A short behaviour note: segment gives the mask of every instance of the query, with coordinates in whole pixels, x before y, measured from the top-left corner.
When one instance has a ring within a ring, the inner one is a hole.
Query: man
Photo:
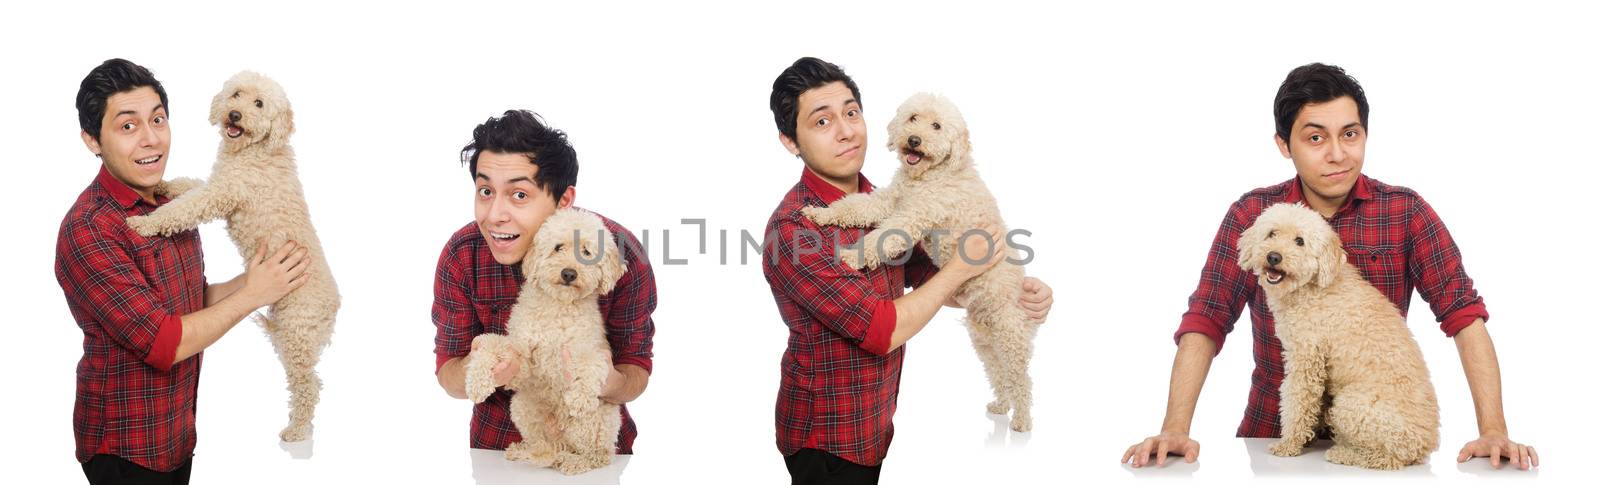
[[[884,265],[861,273],[834,260],[835,243],[854,244],[866,230],[818,226],[799,213],[803,206],[824,206],[852,193],[873,191],[873,185],[859,174],[868,144],[859,90],[853,80],[835,65],[810,57],[797,60],[775,80],[770,102],[783,146],[804,163],[801,178],[773,213],[767,225],[763,269],[791,338],[780,365],[782,375],[777,404],[777,444],[795,484],[876,483],[893,432],[891,419],[895,409],[904,344],[931,320],[941,305],[952,301],[959,285],[1003,259],[983,254],[999,254],[1006,247],[994,228],[980,228],[988,237],[966,238],[962,251],[979,262],[955,256],[940,270],[919,247],[905,265]],[[1022,303],[1031,318],[1043,321],[1052,303],[1050,287],[1031,277],[1024,282]],[[946,228],[959,235],[970,228]]]
[[[1196,402],[1212,360],[1247,302],[1251,309],[1256,369],[1252,376],[1252,391],[1238,437],[1279,437],[1278,393],[1283,377],[1282,345],[1276,337],[1273,318],[1253,276],[1238,267],[1235,245],[1242,229],[1250,226],[1265,207],[1282,202],[1302,202],[1321,214],[1337,231],[1350,258],[1366,277],[1405,313],[1414,287],[1430,305],[1444,333],[1455,339],[1476,408],[1481,438],[1467,443],[1456,456],[1461,463],[1475,456],[1488,456],[1496,469],[1502,455],[1524,470],[1539,463],[1534,448],[1509,440],[1501,405],[1499,370],[1494,348],[1484,324],[1489,314],[1464,270],[1458,250],[1441,220],[1420,196],[1407,188],[1387,185],[1362,175],[1369,109],[1362,87],[1339,67],[1313,63],[1294,69],[1282,84],[1274,102],[1276,142],[1283,157],[1292,159],[1297,177],[1284,183],[1248,192],[1230,208],[1216,236],[1201,277],[1175,338],[1179,346],[1172,369],[1167,414],[1160,433],[1128,448],[1121,461],[1140,467],[1150,463],[1152,454],[1159,467],[1171,452],[1192,463],[1198,458],[1199,444],[1187,436]]]
[[[89,483],[188,483],[195,443],[195,410],[202,351],[257,308],[268,305],[303,284],[308,260],[305,250],[289,242],[267,257],[264,243],[243,274],[224,283],[206,284],[198,231],[188,230],[169,237],[143,238],[126,226],[125,218],[151,212],[168,201],[161,184],[170,144],[167,96],[160,82],[145,68],[121,59],[108,59],[82,80],[76,101],[83,143],[102,163],[99,173],[73,204],[62,221],[56,253],[56,275],[73,316],[84,335],[83,356],[78,364],[74,423],[76,454]]]
[[[511,110],[476,127],[472,141],[460,153],[475,184],[475,221],[459,229],[445,246],[438,262],[432,318],[436,326],[436,372],[439,385],[452,397],[465,400],[465,364],[472,350],[472,339],[484,333],[506,334],[505,326],[524,280],[520,265],[542,223],[558,209],[573,205],[579,163],[564,133],[546,125],[536,114],[523,110]],[[599,298],[614,366],[602,389],[601,400],[620,405],[623,422],[617,441],[617,454],[631,454],[638,431],[624,404],[638,398],[646,387],[652,366],[653,311],[657,303],[653,271],[633,234],[617,223],[601,217],[616,242],[606,250],[621,250],[626,271],[612,291]],[[469,440],[473,448],[502,450],[522,439],[510,416],[510,391],[501,389],[474,407]],[[521,358],[503,360],[492,368],[495,386],[505,386],[520,368]]]

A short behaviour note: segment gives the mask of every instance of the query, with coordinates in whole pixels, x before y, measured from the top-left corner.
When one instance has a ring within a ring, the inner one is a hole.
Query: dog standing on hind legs
[[[920,242],[928,249],[935,264],[943,267],[956,253],[963,234],[951,232],[991,224],[1005,228],[996,201],[975,170],[966,123],[957,108],[944,97],[923,93],[912,96],[900,106],[889,126],[889,148],[897,153],[902,163],[892,182],[879,191],[849,195],[825,207],[806,207],[801,212],[818,224],[851,227],[878,226],[860,239],[859,248],[838,250],[839,261],[852,268],[871,268],[904,255]],[[958,291],[966,300],[968,332],[996,397],[986,408],[988,412],[1001,415],[1011,412],[1011,429],[1021,432],[1031,431],[1031,379],[1027,373],[1038,323],[1027,316],[1019,303],[1024,270],[1015,263],[1015,249],[994,256],[1008,259],[965,282]]]
[[[279,435],[286,442],[304,441],[312,437],[312,420],[322,384],[314,369],[325,346],[329,343],[340,298],[310,218],[298,175],[293,151],[288,142],[294,128],[292,108],[281,87],[269,78],[249,71],[231,77],[212,101],[209,121],[220,128],[223,138],[210,179],[205,184],[193,179],[173,179],[157,189],[174,199],[148,215],[127,218],[128,226],[143,236],[170,235],[219,218],[227,219],[227,231],[243,258],[250,259],[264,240],[267,249],[275,249],[290,240],[307,249],[311,265],[306,274],[307,282],[270,306],[269,315],[256,314],[284,367],[291,395],[289,422]]]
[[[1300,204],[1276,204],[1263,211],[1249,228],[1242,232],[1237,245],[1239,267],[1257,274],[1261,291],[1265,292],[1284,351],[1285,377],[1280,389],[1281,439],[1268,449],[1277,456],[1297,456],[1316,435],[1317,426],[1325,424],[1332,432],[1335,444],[1324,457],[1333,463],[1392,470],[1423,462],[1438,446],[1438,405],[1421,352],[1396,306],[1362,277],[1359,269],[1349,262],[1337,233],[1318,213]]]

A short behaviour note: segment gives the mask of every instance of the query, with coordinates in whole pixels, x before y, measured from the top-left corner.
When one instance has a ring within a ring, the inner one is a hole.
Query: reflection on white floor
[[[469,449],[474,480],[479,485],[523,484],[534,483],[550,483],[572,485],[619,485],[621,476],[629,461],[631,455],[615,455],[611,465],[576,476],[567,476],[554,469],[538,467],[522,462],[506,461],[503,451],[495,450]]]
[[[1124,470],[1139,478],[1190,477],[1205,463],[1226,467],[1237,463],[1239,450],[1247,456],[1250,469],[1257,478],[1393,478],[1416,479],[1457,478],[1451,475],[1464,474],[1474,475],[1480,478],[1530,479],[1538,477],[1538,470],[1515,470],[1507,462],[1498,470],[1494,469],[1486,458],[1476,458],[1464,463],[1455,463],[1456,449],[1440,449],[1431,456],[1429,462],[1395,471],[1372,470],[1327,462],[1323,454],[1333,445],[1330,440],[1319,440],[1307,446],[1304,455],[1286,458],[1273,455],[1266,450],[1277,439],[1267,438],[1238,438],[1239,448],[1229,445],[1207,447],[1203,445],[1200,458],[1195,464],[1185,463],[1182,457],[1169,456],[1165,465],[1140,468],[1123,465]]]
[[[1427,478],[1434,477],[1431,468],[1433,460],[1441,459],[1445,455],[1437,452],[1430,458],[1430,462],[1419,465],[1408,466],[1396,471],[1373,470],[1328,462],[1323,455],[1333,444],[1331,440],[1317,440],[1306,446],[1303,454],[1295,457],[1281,457],[1273,455],[1267,451],[1268,447],[1278,440],[1269,438],[1245,438],[1240,439],[1249,456],[1251,471],[1258,477],[1281,477],[1290,475],[1345,478],[1366,477]]]
[[[1011,419],[1006,415],[986,414],[987,418],[992,422],[993,427],[986,441],[987,447],[992,449],[1009,448],[1025,448],[1031,436],[1031,433],[1021,433],[1011,430],[1009,424]]]
[[[313,455],[314,439],[307,439],[307,440],[296,442],[285,442],[280,440],[279,444],[279,448],[287,453],[292,459],[303,460],[310,459]]]

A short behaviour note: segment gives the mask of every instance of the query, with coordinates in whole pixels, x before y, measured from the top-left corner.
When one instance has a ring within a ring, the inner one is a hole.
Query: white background
[[[1191,433],[1204,445],[1200,465],[1134,471],[1116,463],[1125,447],[1159,430],[1176,326],[1222,214],[1241,193],[1294,175],[1272,142],[1271,97],[1289,69],[1314,60],[1341,65],[1361,80],[1373,105],[1365,174],[1419,191],[1446,221],[1491,312],[1512,438],[1538,446],[1545,466],[1538,473],[1490,472],[1481,460],[1458,467],[1455,452],[1477,432],[1454,344],[1440,333],[1424,301],[1413,300],[1411,320],[1441,395],[1443,448],[1415,474],[1450,479],[1471,475],[1577,480],[1592,433],[1595,271],[1591,202],[1595,180],[1595,11],[1589,5],[1325,2],[1307,5],[1122,4],[1115,7],[794,1],[767,5],[459,5],[418,10],[324,2],[291,6],[270,2],[196,6],[79,2],[10,6],[0,23],[0,85],[10,234],[5,237],[4,320],[12,330],[1,455],[16,483],[72,483],[82,478],[73,456],[71,413],[81,338],[51,271],[59,219],[99,166],[80,142],[72,102],[82,75],[107,57],[124,57],[152,68],[170,93],[173,137],[168,176],[207,176],[218,137],[204,117],[214,90],[239,69],[259,70],[281,82],[294,102],[301,178],[345,302],[320,370],[325,382],[311,459],[293,460],[277,443],[287,397],[279,365],[261,331],[243,323],[205,353],[195,483],[472,482],[475,462],[466,450],[469,404],[448,398],[434,383],[430,305],[435,261],[446,238],[471,218],[470,180],[456,157],[474,125],[508,108],[532,108],[569,133],[582,161],[577,202],[650,236],[660,299],[654,375],[647,393],[630,406],[641,428],[636,455],[620,470],[625,483],[782,483],[788,479],[774,444],[773,407],[786,333],[757,264],[738,265],[738,232],[758,232],[802,167],[780,147],[767,103],[771,82],[795,58],[811,54],[842,65],[860,84],[873,147],[864,173],[886,184],[895,165],[883,145],[883,126],[899,101],[919,90],[941,91],[960,105],[973,131],[979,167],[1013,226],[1031,230],[1037,258],[1027,271],[1055,286],[1056,308],[1037,340],[1035,432],[1013,435],[981,412],[990,395],[955,311],[944,312],[908,345],[895,440],[882,473],[885,483],[1061,483],[1176,475],[1219,484],[1283,469],[1233,437],[1249,387],[1248,316],[1214,363]],[[240,262],[219,223],[202,227],[213,282],[237,275]],[[731,265],[718,265],[715,239],[704,256],[684,218],[707,218],[712,237],[728,229]],[[1287,472],[1312,478],[1363,476],[1324,468],[1315,456]],[[690,264],[663,265],[661,231],[671,228],[672,256]],[[500,464],[479,459],[479,478]]]

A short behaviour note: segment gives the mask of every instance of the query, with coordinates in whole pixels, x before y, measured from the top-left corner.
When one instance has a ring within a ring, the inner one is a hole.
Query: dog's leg
[[[864,193],[853,194],[837,200],[825,207],[808,206],[801,209],[802,214],[817,224],[847,227],[866,227],[874,225],[888,217],[893,209],[893,197],[888,188],[870,194]]]
[[[301,300],[296,299],[299,294],[292,294],[273,306],[273,314],[269,317],[261,317],[264,329],[268,334],[284,367],[291,397],[290,404],[289,422],[280,433],[280,438],[287,442],[304,441],[312,436],[312,424],[315,408],[319,402],[322,384],[315,368],[320,359],[320,354],[330,338],[333,321],[332,315],[323,315],[313,309],[307,309]]]
[[[493,382],[492,371],[493,367],[512,354],[508,351],[511,347],[510,341],[505,335],[486,333],[475,337],[476,348],[468,355],[465,372],[465,387],[468,398],[475,403],[480,403],[494,393],[496,387]]]
[[[1002,396],[1002,379],[998,371],[999,366],[1002,365],[992,344],[987,330],[980,328],[969,321],[967,326],[974,349],[980,360],[995,397],[986,407],[986,411],[991,414],[1005,415],[1009,413],[1012,405]]]
[[[1436,431],[1417,421],[1414,403],[1395,394],[1411,390],[1394,389],[1391,383],[1369,385],[1351,385],[1335,398],[1327,416],[1337,444],[1326,453],[1326,459],[1331,462],[1374,469],[1393,470],[1421,462],[1437,447]]]
[[[926,225],[908,216],[895,215],[885,220],[878,227],[865,235],[851,248],[838,248],[836,254],[840,262],[851,268],[860,269],[865,268],[870,269],[894,260],[905,254],[915,246],[916,242],[922,239]]]
[[[599,397],[603,388],[605,380],[610,374],[612,367],[608,359],[593,359],[587,362],[573,361],[571,367],[573,377],[571,381],[566,384],[562,394],[566,412],[570,417],[577,418],[594,412],[602,403]]]
[[[154,211],[146,215],[128,217],[126,221],[129,227],[144,237],[167,236],[197,227],[201,223],[224,217],[233,211],[237,204],[237,200],[212,184],[206,184],[189,190],[181,196],[171,200]]]
[[[180,177],[160,182],[154,192],[159,195],[164,195],[170,198],[176,198],[193,189],[201,186],[205,183],[198,179],[186,177]]]
[[[610,465],[613,456],[620,426],[620,409],[617,405],[603,404],[591,412],[571,419],[565,432],[569,453],[558,456],[555,467],[565,474],[573,475]]]
[[[1292,344],[1286,342],[1284,355],[1285,367],[1285,378],[1280,388],[1280,407],[1281,439],[1268,448],[1273,455],[1288,457],[1301,455],[1305,445],[1315,438],[1315,429],[1321,415],[1326,376],[1324,354],[1315,348],[1301,348],[1290,350]]]
[[[513,422],[522,438],[519,442],[511,443],[506,450],[506,459],[514,461],[526,461],[540,467],[551,467],[557,453],[550,436],[559,425],[550,408],[541,402],[541,397],[531,392],[513,394],[510,405],[510,412]]]

